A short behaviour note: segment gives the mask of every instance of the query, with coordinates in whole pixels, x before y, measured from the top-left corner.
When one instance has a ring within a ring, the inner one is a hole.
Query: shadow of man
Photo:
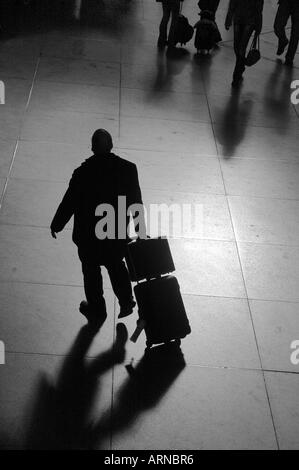
[[[234,90],[228,100],[223,110],[224,111],[218,111],[218,116],[216,112],[215,123],[216,121],[215,129],[215,133],[217,141],[222,147],[221,152],[222,156],[228,159],[235,155],[238,147],[245,137],[253,105],[253,101],[249,99],[246,99],[240,102],[240,90]]]
[[[278,59],[272,72],[270,75],[265,87],[263,103],[264,103],[265,112],[269,122],[273,122],[277,128],[277,132],[283,135],[286,133],[291,119],[291,113],[295,113],[290,99],[291,91],[291,84],[294,75],[294,71],[292,68],[284,66],[281,60]]]
[[[89,420],[94,407],[95,401],[99,394],[100,383],[99,378],[116,364],[123,362],[125,357],[125,345],[128,335],[125,324],[119,323],[117,327],[115,343],[107,350],[94,359],[87,359],[86,356],[89,348],[98,330],[86,325],[79,332],[70,350],[63,363],[55,384],[51,383],[46,375],[41,375],[39,379],[33,411],[26,444],[27,449],[53,449],[57,450],[64,449],[89,449],[88,435],[88,429],[90,424]]]
[[[108,410],[94,425],[92,431],[92,436],[93,448],[98,447],[98,444],[108,432],[110,424],[113,438],[119,433],[124,431],[136,423],[141,414],[155,407],[166,394],[185,367],[186,365],[183,354],[179,345],[176,341],[154,347],[146,351],[136,367],[128,366],[126,368],[129,375],[116,394],[114,399],[111,423],[111,416]]]
[[[157,59],[156,63],[157,67],[157,72],[150,91],[149,95],[150,99],[156,92],[163,91],[173,91],[174,83],[175,79],[181,75],[186,65],[190,55],[189,51],[184,49],[180,49],[175,56],[166,55],[158,49],[157,55]]]
[[[118,323],[116,333],[116,338],[111,348],[94,358],[85,358],[97,331],[88,325],[84,326],[79,332],[70,350],[63,363],[55,383],[51,383],[48,377],[44,374],[39,377],[28,430],[25,448],[37,450],[64,450],[104,448],[110,445],[110,437],[112,432],[119,432],[133,424],[142,412],[155,406],[166,393],[185,366],[185,362],[180,348],[176,343],[172,343],[154,348],[146,352],[135,368],[127,366],[128,376],[114,399],[113,426],[111,419],[111,409],[110,405],[98,419],[95,410],[101,388],[100,377],[117,364],[123,363],[125,356],[125,346],[128,336],[127,330],[124,324]]]

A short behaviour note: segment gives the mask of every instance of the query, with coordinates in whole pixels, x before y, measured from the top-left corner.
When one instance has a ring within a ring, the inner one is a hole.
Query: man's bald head
[[[94,133],[92,137],[92,150],[95,155],[105,154],[110,153],[113,147],[113,143],[112,138],[109,132],[104,129],[99,129],[94,132]]]

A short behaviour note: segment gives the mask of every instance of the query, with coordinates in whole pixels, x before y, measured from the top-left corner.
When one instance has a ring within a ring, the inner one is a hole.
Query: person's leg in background
[[[274,31],[279,40],[278,43],[277,56],[281,55],[284,51],[289,41],[288,40],[285,29],[291,13],[289,4],[287,0],[282,0],[279,5],[275,19],[274,26]]]
[[[243,25],[239,24],[234,24],[234,50],[236,58],[236,62],[235,67],[233,74],[233,85],[237,85],[241,79],[243,73],[245,69],[245,66],[239,51],[240,51],[240,46],[241,44],[244,27]]]
[[[295,3],[291,6],[291,14],[292,24],[290,40],[288,50],[286,56],[286,65],[288,65],[292,66],[298,46],[299,40],[299,4]]]
[[[105,264],[109,275],[112,287],[115,294],[118,299],[120,307],[120,313],[119,318],[124,317],[132,313],[135,305],[135,301],[134,301],[131,283],[128,271],[123,259],[120,257],[112,260]]]
[[[171,6],[171,14],[172,16],[170,29],[168,39],[168,45],[171,47],[175,47],[175,33],[178,19],[180,11],[180,0],[173,0]]]
[[[165,47],[167,44],[167,28],[171,13],[171,7],[167,0],[163,0],[162,3],[163,14],[159,29],[159,33],[158,44],[159,47]]]
[[[233,80],[232,87],[238,87],[243,79],[243,74],[246,68],[246,54],[248,45],[251,37],[255,29],[254,25],[248,25],[234,24],[234,46],[236,57],[236,64],[235,69],[233,75]]]

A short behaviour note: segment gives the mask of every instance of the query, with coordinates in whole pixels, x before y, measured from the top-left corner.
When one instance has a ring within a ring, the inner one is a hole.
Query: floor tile
[[[152,165],[168,165],[169,167],[174,166],[181,168],[185,166],[192,166],[195,168],[199,167],[205,162],[207,158],[217,160],[217,165],[219,165],[218,155],[209,155],[197,153],[192,154],[182,150],[180,151],[174,151],[170,152],[166,150],[159,150],[153,151],[149,149],[138,150],[134,149],[130,149],[115,147],[115,153],[135,163],[139,169],[141,164]]]
[[[298,392],[299,380],[299,374],[271,373],[270,372],[265,374],[268,391],[276,430],[280,447],[283,450],[297,450],[299,445],[299,438],[298,440],[299,430],[298,410],[299,404]]]
[[[236,197],[229,197],[229,203],[237,240],[242,241],[260,243],[271,243],[291,245],[299,245],[298,237],[299,227],[299,201],[260,198]]]
[[[21,55],[11,55],[7,56],[0,56],[0,72],[1,78],[3,78],[33,79],[34,74],[37,64],[37,58],[32,58],[24,57]]]
[[[290,79],[286,84],[282,89],[282,95],[275,96],[275,89],[270,85],[266,88],[267,92],[266,96],[262,98],[256,96],[253,92],[243,93],[233,93],[229,96],[221,95],[210,95],[208,98],[212,119],[218,125],[220,129],[225,127],[229,123],[233,122],[233,131],[244,127],[251,126],[288,129],[290,126],[298,127],[298,119],[290,100]]]
[[[31,80],[19,79],[9,78],[4,79],[5,87],[5,99],[4,112],[11,109],[14,110],[19,110],[20,112],[24,111],[26,105],[29,98],[30,91],[31,87]]]
[[[187,294],[232,297],[245,297],[243,281],[237,253],[236,245],[230,242],[199,240],[170,240],[171,248],[176,269],[176,274],[180,283],[182,293]]]
[[[260,363],[247,301],[242,299],[234,299],[196,296],[184,296],[184,303],[192,331],[182,342],[182,348],[187,364],[226,367],[251,368],[257,369],[261,367]]]
[[[158,49],[151,44],[143,44],[142,50],[137,44],[123,44],[121,48],[121,64],[143,64],[145,63],[150,64],[154,67],[160,55]]]
[[[113,116],[118,116],[119,112],[119,92],[117,88],[78,84],[70,84],[40,81],[35,85],[30,102],[30,109],[50,111],[52,110],[69,111],[98,114],[107,114]]]
[[[53,142],[73,144],[75,142],[90,148],[90,139],[94,131],[98,128],[104,128],[111,132],[115,139],[117,139],[118,131],[118,122],[114,117],[97,114],[75,112],[51,111],[43,111],[31,110],[27,115],[22,131],[22,139],[25,140]]]
[[[249,298],[253,299],[264,300],[299,301],[298,291],[299,289],[299,270],[298,265],[299,255],[299,251],[297,247],[280,246],[259,244],[239,243],[240,256]]]
[[[91,140],[88,146],[87,140],[87,136],[85,136],[86,145],[78,143],[77,145],[49,142],[44,142],[20,141],[18,145],[16,156],[12,170],[12,176],[17,178],[28,179],[36,179],[50,181],[59,181],[68,182],[75,168],[79,166],[82,162],[92,154],[91,149]]]
[[[170,119],[180,121],[189,121],[210,122],[210,116],[205,95],[196,94],[159,92],[155,91],[151,92],[126,88],[123,87],[121,97],[121,115],[126,116],[161,119]]]
[[[276,302],[250,301],[250,306],[253,318],[255,330],[261,356],[263,368],[282,371],[299,372],[299,366],[291,363],[291,355],[293,351],[291,347],[292,342],[298,339],[299,324],[298,311],[298,304],[294,303]]]
[[[122,64],[121,85],[126,88],[148,90],[152,92],[177,92],[199,94],[204,93],[204,87],[200,67],[196,67],[189,59],[184,57],[180,60],[174,60],[163,55],[158,55],[155,69],[151,64]]]
[[[47,57],[42,57],[38,71],[37,79],[56,82],[79,83],[86,85],[109,86],[114,87],[119,86],[120,76],[120,68],[118,64],[114,63],[106,63],[89,60],[66,59]]]
[[[0,197],[2,197],[2,194],[5,186],[6,180],[5,178],[0,178]]]
[[[0,281],[20,281],[37,283],[56,284],[73,285],[82,286],[82,281],[79,263],[76,258],[76,251],[70,240],[71,234],[69,231],[63,232],[57,240],[51,239],[50,229],[16,226],[1,225],[0,241],[7,249],[1,253],[1,262]]]
[[[3,111],[0,107],[0,139],[8,141],[16,141],[19,136],[22,121],[22,117],[18,111],[14,109],[10,109],[6,108]]]
[[[276,442],[262,376],[259,372],[188,367],[181,371],[179,365],[165,361],[158,363],[146,363],[139,365],[137,378],[133,382],[124,369],[116,370],[115,380],[113,418],[114,422],[112,448],[118,450],[133,449],[175,449],[179,450],[198,449],[276,449]]]
[[[224,194],[224,190],[219,165],[216,159],[207,158],[199,160],[197,164],[193,166],[184,165],[180,166],[166,165],[162,164],[158,165],[140,165],[138,168],[140,183],[142,188],[176,192],[177,191],[184,192],[188,189],[190,192],[199,193],[205,193]]]
[[[42,227],[48,228],[60,202],[67,188],[66,183],[49,182],[45,181],[22,179],[10,179],[6,191],[0,216],[0,222],[3,223],[17,225],[24,225]]]
[[[2,310],[1,323],[1,338],[8,352],[20,352],[28,354],[47,354],[64,355],[68,353],[75,337],[80,329],[87,323],[85,317],[79,313],[79,305],[84,296],[82,287],[55,286],[35,284],[11,283],[0,283],[0,294]],[[105,293],[108,317],[106,321],[87,352],[88,356],[94,357],[110,347],[113,341],[114,317],[114,297],[111,289],[107,289]],[[15,334],[15,330],[23,332],[20,336]]]
[[[122,117],[120,128],[120,146],[123,147],[137,149],[145,149],[195,153],[207,155],[216,155],[216,150],[213,135],[211,128],[208,124],[192,122],[179,122],[167,120],[128,118],[130,117]]]
[[[6,177],[9,171],[10,166],[14,151],[15,147],[15,142],[11,141],[0,141],[0,177]]]
[[[120,49],[113,44],[110,44],[105,41],[92,40],[80,38],[66,37],[62,42],[60,38],[48,38],[42,52],[42,56],[58,57],[63,58],[72,58],[92,60],[103,62],[120,62]]]
[[[5,252],[1,253],[0,274],[0,281],[12,281],[45,284],[81,286],[83,283],[81,269],[81,264],[78,258],[76,246],[72,243],[70,230],[65,230],[58,235],[57,240],[51,238],[50,230],[43,228],[6,225],[1,225],[0,241],[6,248]],[[104,286],[111,287],[106,270],[103,268],[103,274]]]
[[[145,190],[143,193],[143,199],[147,212],[147,227],[149,233],[149,229],[153,236],[158,233],[158,226],[150,223],[151,205],[166,205],[165,209],[173,207],[178,206],[183,216],[184,212],[184,204],[190,206],[191,210],[191,218],[184,219],[184,223],[180,224],[174,220],[177,225],[178,233],[181,225],[181,236],[190,238],[189,228],[194,231],[194,238],[201,238],[230,240],[234,239],[227,202],[225,196],[220,196],[191,193],[175,193],[171,191],[151,191]],[[197,231],[196,229],[196,220],[194,219],[196,212],[196,207],[200,208],[202,220]],[[169,227],[167,221],[167,217],[161,221],[161,233],[168,233]],[[188,227],[187,224],[188,220],[194,223]],[[164,206],[160,206],[162,211]]]
[[[2,58],[7,57],[19,57],[33,59],[37,59],[40,53],[41,45],[42,41],[42,37],[38,35],[27,37],[17,36],[8,40],[1,41],[0,50],[0,54]]]
[[[234,156],[241,157],[246,157],[260,159],[268,159],[272,161],[276,159],[291,161],[298,160],[298,154],[297,150],[299,143],[299,134],[293,129],[286,129],[280,128],[274,132],[273,128],[247,126],[237,121],[229,121],[224,118],[222,123],[215,125],[215,134],[220,155],[229,158]],[[271,141],[271,146],[268,145]]]
[[[258,161],[254,159],[236,159],[232,160],[220,160],[227,193],[231,195],[250,196],[255,196],[286,199],[299,199],[299,164],[281,161],[270,161],[262,160]]]

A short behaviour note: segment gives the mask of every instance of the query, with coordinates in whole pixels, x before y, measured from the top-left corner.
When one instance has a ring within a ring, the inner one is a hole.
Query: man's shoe
[[[284,39],[286,40],[280,40],[278,44],[278,46],[277,53],[276,53],[278,56],[282,55],[285,49],[289,42],[288,39]]]
[[[285,65],[289,67],[293,67],[293,60],[291,59],[286,58],[285,63]]]
[[[99,308],[98,309],[94,307],[90,307],[87,301],[81,301],[79,309],[80,313],[86,317],[90,326],[100,328],[105,321],[107,317],[107,313]]]
[[[122,318],[126,317],[132,314],[135,306],[136,306],[136,303],[133,299],[131,302],[127,304],[121,305],[120,310],[120,312],[118,316],[119,319]]]

